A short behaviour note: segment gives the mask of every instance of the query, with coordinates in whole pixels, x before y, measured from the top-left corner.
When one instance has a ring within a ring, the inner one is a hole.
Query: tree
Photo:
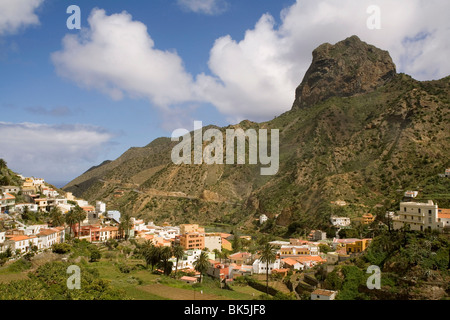
[[[0,169],[5,169],[7,168],[7,164],[5,160],[0,158]]]
[[[90,256],[90,262],[95,262],[101,259],[101,253],[99,249],[95,245],[91,245],[89,248]]]
[[[120,219],[121,221],[119,226],[121,230],[123,230],[125,233],[125,240],[128,240],[132,222],[131,221],[131,215],[128,213],[123,213]]]
[[[160,257],[160,248],[155,246],[150,242],[150,244],[144,246],[143,251],[142,253],[147,264],[147,266],[150,265],[152,266],[152,271],[154,270],[154,266],[161,260]]]
[[[24,206],[22,213],[22,219],[25,220],[33,220],[33,215],[31,211],[30,211],[28,206]]]
[[[326,244],[323,243],[319,244],[320,253],[321,252],[325,254],[331,251],[331,248]]]
[[[166,276],[170,275],[171,270],[171,266],[169,269],[169,260],[172,256],[172,251],[170,247],[165,247],[167,246],[163,247],[162,248],[160,252],[160,258],[162,262],[164,273]]]
[[[202,251],[200,255],[194,263],[194,267],[196,271],[200,272],[200,283],[201,283],[203,278],[203,274],[206,273],[207,270],[210,265],[208,259],[209,261],[207,253],[204,251]]]
[[[173,249],[173,255],[176,259],[175,278],[177,274],[177,272],[179,259],[182,259],[184,255],[184,249],[180,245],[176,245]]]
[[[57,227],[63,225],[64,223],[64,217],[59,207],[55,207],[51,209],[50,213],[50,217],[51,223],[53,227]]]
[[[268,295],[268,280],[269,264],[273,263],[276,259],[276,255],[274,247],[268,243],[266,243],[263,247],[261,251],[260,261],[263,263],[266,263],[266,292]]]
[[[78,239],[80,238],[81,228],[81,222],[86,219],[86,212],[78,205],[76,205],[73,211],[74,211],[74,216],[76,220],[78,223]]]
[[[77,218],[76,213],[72,210],[71,210],[66,214],[65,219],[66,223],[68,224],[70,229],[69,234],[72,235],[72,231],[73,227],[76,223],[77,222]]]

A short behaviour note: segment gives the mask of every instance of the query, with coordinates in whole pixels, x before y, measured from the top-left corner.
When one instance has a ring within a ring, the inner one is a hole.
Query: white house
[[[264,214],[262,214],[261,216],[260,214],[259,221],[261,225],[267,221],[268,219],[268,217]]]
[[[206,233],[204,237],[205,248],[208,248],[211,252],[215,250],[216,248],[220,253],[222,249],[222,237],[220,233]]]
[[[7,233],[4,232],[0,232],[0,253],[5,251],[7,247],[4,245],[6,240],[5,234]]]
[[[253,264],[252,266],[253,268],[253,273],[258,274],[265,274],[267,265],[266,262],[261,262],[260,259],[256,259]],[[280,269],[281,263],[282,263],[280,259],[276,259],[274,263],[270,263],[268,266],[269,275],[271,273],[273,269]]]
[[[393,226],[394,230],[399,229],[408,224],[411,230],[419,231],[430,230],[436,230],[443,231],[444,224],[441,217],[439,219],[439,210],[438,205],[431,200],[426,203],[412,202],[400,202],[400,210],[398,211],[398,215],[393,221]]]
[[[450,209],[438,209],[438,221],[442,223],[444,229],[449,229],[450,227]]]
[[[82,200],[75,200],[75,202],[79,205],[77,206],[84,207],[88,207],[89,205],[88,201]]]
[[[12,194],[0,192],[0,212],[3,213],[8,213],[13,211],[14,209],[15,211],[15,196],[11,195]]]
[[[18,193],[20,191],[20,187],[14,186],[2,186],[1,188],[0,186],[0,190],[4,193]]]
[[[17,250],[18,250],[22,253],[28,252],[30,251],[32,246],[38,246],[38,238],[35,236],[16,235],[12,236],[6,236],[7,240],[5,241],[5,245],[10,246],[13,252]]]
[[[407,190],[409,191],[405,191],[404,196],[404,197],[409,198],[416,198],[418,194],[418,191],[413,191]]]
[[[15,204],[16,212],[23,212],[24,208],[27,207],[28,207],[28,210],[32,212],[37,212],[38,210],[39,209],[37,204],[27,203],[25,203]]]
[[[43,229],[37,234],[38,240],[38,249],[41,249],[40,250],[49,248],[54,244],[58,243],[59,241],[59,236],[58,238],[59,231],[55,229]]]
[[[100,214],[104,214],[106,211],[106,204],[104,202],[100,201],[96,201],[96,212]]]
[[[311,300],[334,300],[337,294],[337,291],[328,290],[322,289],[315,289],[311,294]]]
[[[344,227],[348,226],[352,223],[351,222],[350,218],[346,217],[331,216],[330,220],[333,225],[333,226]]]

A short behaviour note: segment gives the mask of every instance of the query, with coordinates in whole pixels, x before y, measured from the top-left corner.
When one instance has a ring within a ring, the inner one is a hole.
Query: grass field
[[[183,282],[172,278],[153,274],[148,270],[142,269],[142,260],[127,260],[127,264],[131,266],[140,266],[129,273],[121,273],[113,261],[103,259],[98,262],[86,264],[87,267],[98,269],[101,278],[110,281],[112,286],[124,290],[130,298],[138,300],[231,300],[251,300],[256,298],[263,293],[248,286],[233,286],[233,290],[221,289],[216,281],[209,278],[205,277],[203,283],[194,287]]]
[[[111,285],[115,288],[123,290],[130,299],[139,300],[251,300],[258,299],[263,292],[257,290],[247,285],[231,285],[232,290],[222,289],[218,281],[207,277],[203,277],[203,283],[192,286],[174,278],[160,275],[153,273],[143,265],[143,261],[139,259],[125,259],[117,256],[113,258],[103,258],[99,261],[90,263],[85,258],[77,259],[81,264],[88,268],[97,270],[100,278],[109,281]],[[38,266],[50,260],[53,261],[57,260],[57,255],[44,254],[41,256],[36,256],[31,263],[17,262],[11,262],[6,266],[0,268],[0,283],[4,283],[28,278],[27,274]],[[119,265],[126,264],[129,268],[129,272],[121,272]]]

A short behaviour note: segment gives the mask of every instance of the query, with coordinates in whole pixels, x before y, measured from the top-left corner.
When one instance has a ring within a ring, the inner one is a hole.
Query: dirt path
[[[161,297],[170,299],[175,300],[227,300],[226,297],[219,296],[211,294],[202,294],[198,291],[189,290],[185,289],[171,287],[159,284],[153,284],[139,287],[139,289]]]

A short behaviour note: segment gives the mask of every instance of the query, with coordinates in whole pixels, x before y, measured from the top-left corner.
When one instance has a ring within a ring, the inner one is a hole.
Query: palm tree
[[[172,256],[172,251],[170,247],[165,246],[164,248],[163,246],[160,252],[160,258],[162,261],[163,268],[165,276],[166,275],[170,275],[171,270],[172,269],[168,267],[169,265],[169,261],[168,261]]]
[[[51,222],[54,227],[61,226],[64,222],[64,217],[59,207],[54,207],[50,212],[50,216]]]
[[[202,276],[207,270],[210,265],[208,259],[209,261],[207,253],[204,251],[202,251],[200,255],[194,263],[194,267],[196,271],[200,272],[200,283],[201,283],[203,278]]]
[[[66,223],[68,224],[70,229],[69,234],[71,237],[73,226],[74,225],[75,225],[78,219],[77,218],[76,213],[72,210],[71,210],[66,214],[65,219]]]
[[[75,209],[73,210],[75,218],[78,223],[78,238],[80,238],[81,227],[81,223],[86,217],[86,213],[80,206],[76,205]]]
[[[175,277],[177,276],[177,272],[179,259],[182,259],[184,255],[184,248],[179,245],[175,245],[177,246],[173,247],[173,255],[176,259],[176,264]]]
[[[125,240],[128,240],[130,228],[131,228],[131,215],[128,213],[123,213],[120,219],[121,220],[120,227],[125,233]]]
[[[147,264],[148,267],[149,263],[152,267],[152,271],[154,270],[154,266],[161,260],[160,258],[160,254],[161,252],[160,247],[158,247],[154,246],[151,242],[151,245],[144,248],[143,254]]]
[[[5,160],[0,158],[0,169],[3,169],[7,167],[7,164]]]
[[[276,259],[276,255],[274,247],[268,243],[266,243],[263,247],[261,251],[260,261],[263,263],[266,263],[266,292],[268,295],[268,278],[269,264],[273,263]]]

